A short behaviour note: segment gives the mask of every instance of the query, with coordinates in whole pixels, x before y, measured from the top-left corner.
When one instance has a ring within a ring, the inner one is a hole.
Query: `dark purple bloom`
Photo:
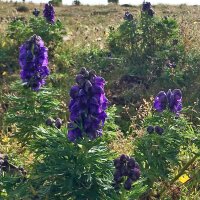
[[[149,2],[144,2],[142,6],[142,11],[145,11],[143,12],[148,11],[151,7],[151,3]]]
[[[116,169],[121,168],[121,163],[119,158],[116,158],[114,161],[114,165]]]
[[[138,168],[135,168],[134,167],[133,172],[137,179],[139,179],[139,178],[141,174],[140,170]]]
[[[33,12],[32,12],[34,16],[38,17],[40,12],[37,8],[34,8]]]
[[[46,121],[46,125],[48,126],[52,126],[55,121],[54,119],[50,118],[49,117]]]
[[[167,95],[169,106],[170,111],[176,113],[178,116],[179,114],[182,109],[182,93],[180,89],[176,89],[172,91],[170,89],[167,93]]]
[[[125,181],[124,186],[124,187],[126,190],[130,190],[133,182],[134,181],[130,178],[129,178]]]
[[[105,96],[104,89],[105,81],[102,77],[96,76],[93,70],[89,72],[83,67],[80,72],[76,77],[76,81],[77,85],[73,86],[70,91],[70,95],[71,99],[69,106],[71,123],[76,125],[74,126],[79,128],[74,132],[73,129],[69,131],[70,135],[75,133],[78,137],[86,135],[91,139],[94,139],[102,135],[102,127],[104,123],[107,116],[105,111],[107,108],[108,101]],[[73,136],[68,137],[70,141],[76,141]],[[79,132],[81,129],[81,135]],[[78,130],[78,135],[77,133]]]
[[[167,97],[165,92],[164,91],[160,91],[156,97],[154,103],[154,108],[159,112],[161,112],[166,109],[167,105]]]
[[[45,78],[49,75],[48,60],[48,49],[44,46],[44,42],[42,40],[40,36],[35,35],[30,38],[30,39],[20,46],[19,59],[19,63],[22,69],[20,74],[23,81],[26,85],[36,91],[40,89],[45,83]]]
[[[134,158],[131,158],[129,159],[127,164],[128,168],[134,168],[135,166],[136,161],[135,160]]]
[[[68,133],[68,139],[73,142],[75,142],[77,139],[81,139],[82,137],[82,132],[79,128],[74,126],[74,124],[70,123],[68,126],[68,130],[69,128]]]
[[[153,16],[155,13],[152,7],[150,2],[144,2],[142,6],[142,11],[147,13],[149,16],[153,17]]]
[[[132,21],[133,20],[133,16],[130,12],[129,14],[129,11],[126,11],[124,17],[124,19],[128,21]]]
[[[154,131],[154,127],[152,126],[148,126],[147,131],[149,134],[153,133]]]
[[[116,170],[114,174],[114,180],[116,183],[120,183],[122,181],[123,177],[120,171],[118,170]]]
[[[45,7],[43,11],[43,14],[46,19],[49,23],[54,24],[55,22],[55,13],[54,8],[52,4],[48,3],[49,4],[45,4]]]
[[[120,157],[120,161],[123,163],[126,163],[127,159],[128,161],[128,156],[127,156],[124,154],[123,153]]]
[[[120,157],[115,159],[114,161],[115,169],[116,169],[113,176],[114,176],[114,186],[117,185],[119,190],[119,184],[123,181],[123,177],[127,177],[127,179],[124,183],[124,185],[125,189],[130,190],[133,182],[138,180],[140,176],[141,173],[139,167],[138,163],[134,160],[136,159],[130,157],[123,154]]]
[[[164,129],[158,126],[155,126],[155,132],[160,135],[162,135],[164,131]]]
[[[167,105],[169,107],[170,111],[176,114],[177,115],[179,115],[181,110],[182,110],[182,93],[180,89],[174,89],[172,92],[170,88],[167,93],[167,94],[164,92],[163,91],[159,92],[154,101],[154,108],[159,112],[161,112],[166,109]]]
[[[61,128],[62,124],[62,120],[59,118],[58,117],[55,121],[55,125],[59,130]]]

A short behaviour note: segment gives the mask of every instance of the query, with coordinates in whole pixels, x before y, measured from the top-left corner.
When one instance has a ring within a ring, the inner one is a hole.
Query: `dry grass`
[[[103,48],[105,44],[105,40],[107,36],[109,31],[109,27],[115,27],[119,25],[123,20],[123,14],[127,9],[135,16],[139,15],[141,7],[139,6],[135,6],[128,8],[117,5],[108,5],[106,6],[65,6],[55,7],[56,13],[56,17],[60,19],[63,23],[67,30],[68,35],[65,39],[66,43],[70,43],[74,46],[96,45],[97,44]],[[168,16],[175,17],[178,21],[180,23],[182,32],[187,36],[190,35],[190,41],[185,41],[190,45],[191,42],[196,46],[198,46],[197,41],[199,40],[200,20],[199,14],[200,10],[200,6],[188,6],[184,5],[176,6],[158,5],[154,7],[157,15],[162,16]],[[29,8],[29,12],[21,13],[23,12],[17,12],[16,8],[23,4],[17,3],[4,3],[0,2],[0,32],[4,33],[7,23],[11,17],[29,17],[32,15],[32,11],[35,7],[42,11],[44,4],[36,4],[30,3],[24,4]]]

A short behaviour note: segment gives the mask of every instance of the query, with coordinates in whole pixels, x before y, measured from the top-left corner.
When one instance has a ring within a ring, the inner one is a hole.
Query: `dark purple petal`
[[[133,182],[132,179],[128,178],[125,182],[124,184],[124,188],[127,190],[130,190]]]
[[[30,39],[20,46],[19,59],[19,63],[22,69],[20,73],[21,78],[24,83],[27,83],[27,87],[28,86],[32,88],[32,90],[38,91],[45,83],[46,78],[50,73],[48,66],[48,50],[44,45],[44,43],[40,37],[36,35],[35,35],[30,38]],[[36,50],[32,51],[36,46],[37,48],[37,52]]]
[[[155,97],[154,104],[154,108],[159,112],[161,112],[166,109],[167,105],[167,96],[165,92],[164,91],[160,91],[162,92],[159,92],[157,96]]]
[[[46,19],[49,23],[54,24],[55,22],[55,15],[54,6],[53,8],[52,4],[48,3],[49,4],[45,4],[45,7],[43,11],[43,14]]]
[[[80,89],[79,86],[75,85],[74,87],[73,85],[70,91],[70,97],[74,99],[74,98],[78,97]]]
[[[82,133],[80,129],[78,128],[74,128],[76,129],[69,130],[68,133],[68,137],[69,141],[74,142],[78,139],[82,138]]]
[[[154,127],[152,126],[148,126],[147,131],[149,134],[153,133],[154,131]]]
[[[158,126],[155,126],[155,132],[160,135],[162,135],[164,131],[164,129]]]
[[[82,68],[80,73],[76,76],[76,81],[78,85],[79,86],[74,86],[71,88],[70,95],[72,99],[71,100],[69,106],[70,114],[70,118],[71,122],[73,122],[77,124],[77,126],[82,127],[83,136],[87,136],[91,139],[94,139],[101,136],[102,134],[102,127],[104,124],[105,120],[107,116],[105,112],[107,105],[108,100],[105,96],[104,90],[105,80],[101,77],[95,75],[95,72],[91,71],[89,72],[84,68]]]

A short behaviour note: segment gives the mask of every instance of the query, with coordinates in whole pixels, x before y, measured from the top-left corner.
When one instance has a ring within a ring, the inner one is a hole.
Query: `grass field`
[[[27,180],[16,182],[15,174],[7,177],[6,173],[12,170],[4,170],[0,161],[0,174],[4,179],[0,180],[0,198],[7,200],[31,199],[108,200],[137,200],[152,200],[156,199],[167,200],[198,200],[200,195],[199,171],[200,167],[199,157],[200,143],[200,115],[199,93],[200,87],[200,6],[176,5],[178,6],[160,5],[153,6],[156,18],[154,22],[150,17],[142,19],[141,6],[123,6],[112,4],[105,6],[55,6],[55,18],[61,21],[63,32],[59,32],[59,27],[51,32],[51,26],[45,26],[54,39],[48,38],[44,29],[39,24],[41,34],[48,39],[45,44],[49,49],[49,61],[50,75],[47,79],[47,85],[41,93],[25,89],[20,84],[19,46],[26,41],[25,36],[29,35],[30,27],[23,29],[33,17],[32,12],[35,7],[42,13],[45,4],[21,3],[0,3],[0,144],[0,160],[2,155],[8,155],[10,162],[17,166],[22,165],[28,171]],[[82,67],[95,70],[97,74],[105,78],[105,93],[108,99],[108,121],[103,129],[103,137],[95,143],[86,139],[78,145],[69,143],[66,138],[71,110],[68,106],[70,101],[69,91],[75,81],[75,77]],[[110,184],[105,183],[107,179],[112,180],[110,173],[115,168],[106,159],[110,161],[121,154],[133,155],[140,165],[142,174],[140,179],[129,192],[123,191],[115,194],[110,198],[108,191],[112,191]],[[183,95],[183,109],[179,118],[179,114],[175,117],[174,113],[169,111],[156,114],[153,104],[154,98],[161,90],[171,89],[179,88]],[[48,117],[61,117],[63,125],[61,129],[46,127],[44,119]],[[130,36],[133,26],[124,20],[123,17],[126,10],[133,14],[133,19],[139,27],[135,34],[139,39]],[[164,135],[148,134],[147,127],[151,125],[164,127]],[[172,58],[176,63],[176,68],[167,68],[166,63]],[[55,36],[53,31],[58,31],[62,38]],[[29,138],[22,138],[27,134],[31,134]],[[165,29],[169,25],[172,31]],[[172,44],[176,39],[178,44]],[[16,11],[21,9],[26,11]],[[143,34],[147,30],[147,35]],[[107,176],[102,178],[102,174]]]

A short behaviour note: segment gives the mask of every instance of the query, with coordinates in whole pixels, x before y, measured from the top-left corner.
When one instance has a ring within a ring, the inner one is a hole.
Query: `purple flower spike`
[[[128,11],[126,11],[124,16],[124,20],[131,21],[133,20],[133,15]]]
[[[114,188],[117,189],[117,190],[119,189],[119,183],[123,182],[126,177],[126,179],[124,183],[124,187],[126,190],[130,190],[132,186],[132,183],[136,181],[140,178],[141,173],[139,165],[135,160],[135,159],[126,155],[122,154],[122,155],[114,160],[114,162],[115,170],[113,175],[114,181]],[[115,188],[116,184],[118,187],[116,188]]]
[[[164,91],[160,91],[162,92],[159,92],[154,101],[154,108],[159,112],[161,112],[166,109],[167,105],[167,96],[165,92]]]
[[[151,7],[151,3],[149,2],[144,2],[142,6],[142,11],[145,11],[143,12],[148,11]]]
[[[85,136],[89,137],[92,140],[98,137],[102,136],[102,127],[104,123],[107,116],[105,111],[107,108],[108,101],[105,96],[104,89],[105,81],[102,77],[96,76],[93,70],[89,72],[83,67],[80,72],[76,77],[76,81],[77,85],[73,86],[70,91],[70,95],[71,99],[69,106],[71,123],[79,129],[75,131],[73,129],[68,132],[68,139],[73,142],[78,138]],[[78,132],[81,131],[81,133]]]
[[[142,11],[147,13],[149,16],[153,17],[153,16],[155,13],[152,7],[150,2],[144,2],[142,6]]]
[[[32,12],[35,17],[38,17],[40,13],[40,11],[36,8],[34,8],[33,12]]]
[[[166,95],[165,92],[161,91],[156,97],[154,103],[154,108],[159,112],[161,112],[166,109],[167,106],[167,104],[171,112],[176,113],[174,114],[179,115],[181,110],[182,110],[182,93],[180,89],[174,89],[172,92],[170,88],[167,93]]]
[[[52,4],[48,3],[49,4],[45,4],[45,7],[43,11],[43,14],[46,19],[49,23],[54,24],[55,22],[55,13],[54,8]]]
[[[44,43],[40,37],[36,35],[33,35],[30,39],[20,46],[19,59],[19,63],[22,69],[20,73],[22,81],[27,85],[25,86],[31,87],[31,89],[37,91],[45,84],[45,80],[48,75],[49,75],[48,60],[48,50],[44,45]]]
[[[182,109],[182,93],[180,89],[174,89],[171,96],[171,100],[170,105],[169,107],[171,111],[178,115],[179,115],[179,114]]]

